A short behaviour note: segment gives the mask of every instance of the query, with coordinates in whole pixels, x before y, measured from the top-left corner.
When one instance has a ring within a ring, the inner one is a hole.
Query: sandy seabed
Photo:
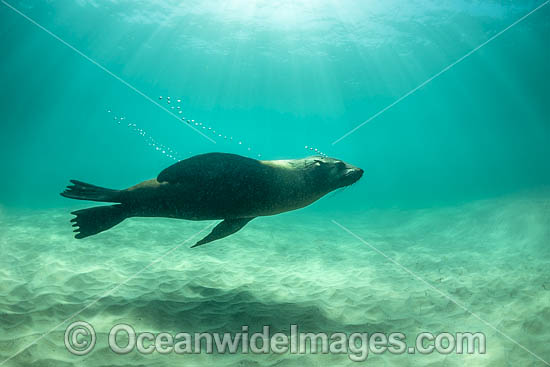
[[[69,209],[17,212],[6,210],[0,211],[0,362],[8,359],[3,366],[302,366],[543,366],[550,357],[550,192],[472,202],[454,207],[405,211],[401,210],[319,213],[314,208],[275,217],[255,219],[235,236],[191,250],[189,246],[201,237],[192,237],[212,222],[189,222],[158,218],[130,219],[108,232],[83,240],[72,239]],[[268,324],[273,332],[288,332],[291,324],[297,324],[300,331],[322,332],[401,332],[407,335],[407,345],[414,345],[414,336],[421,332],[484,332],[487,342],[487,354],[369,354],[365,362],[352,362],[347,354],[184,354],[115,354],[108,346],[108,331],[117,323],[131,324],[137,332],[239,332],[247,324],[251,334]],[[96,347],[86,356],[71,355],[64,346],[64,332],[68,323],[82,319],[93,325],[97,334]],[[335,224],[333,219],[364,240],[365,244]],[[69,316],[80,311],[78,315],[63,323]],[[440,291],[463,306],[455,304]]]

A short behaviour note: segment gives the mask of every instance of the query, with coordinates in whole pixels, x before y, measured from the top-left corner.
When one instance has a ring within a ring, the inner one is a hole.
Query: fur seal
[[[333,158],[317,156],[294,160],[261,161],[233,154],[223,153],[206,153],[180,161],[165,169],[155,178],[122,190],[107,189],[75,180],[60,195],[72,199],[118,203],[113,205],[93,207],[72,212],[76,217],[71,220],[76,233],[75,238],[80,239],[102,232],[130,217],[165,217],[192,220],[223,220],[207,236],[196,243],[194,247],[228,236],[238,231],[255,217],[273,215],[305,207],[333,190],[353,184],[361,178],[363,170]]]

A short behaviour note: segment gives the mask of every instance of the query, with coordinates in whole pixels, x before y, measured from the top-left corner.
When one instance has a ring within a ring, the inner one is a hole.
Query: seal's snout
[[[343,176],[343,180],[342,184],[345,186],[351,185],[358,181],[362,176],[364,172],[362,169],[348,164],[346,164],[346,168]]]
[[[354,167],[350,169],[350,173],[349,174],[354,180],[354,182],[358,181],[362,176],[364,172],[361,168],[355,167]]]

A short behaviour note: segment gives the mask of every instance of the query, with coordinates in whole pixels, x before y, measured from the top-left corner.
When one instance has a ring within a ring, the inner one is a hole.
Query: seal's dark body
[[[307,206],[329,192],[340,186],[334,186],[334,180],[328,180],[326,170],[314,169],[308,160],[300,164],[281,164],[276,161],[261,161],[233,154],[219,153],[208,153],[183,160],[163,170],[156,179],[148,180],[124,190],[112,190],[73,180],[71,185],[60,195],[74,199],[118,203],[114,205],[97,207],[72,212],[77,216],[73,220],[77,238],[84,238],[106,230],[130,217],[165,217],[192,220],[209,220],[224,219],[211,234],[197,244],[203,244],[236,232],[252,219],[258,216],[273,215]],[[303,162],[299,160],[281,162]]]
[[[120,200],[134,216],[161,216],[193,220],[208,220],[234,218],[251,218],[262,215],[276,214],[284,210],[281,206],[281,188],[287,185],[280,185],[277,170],[256,160],[231,154],[212,153],[193,157],[175,164],[161,172],[157,178],[158,185],[140,185],[121,192]],[[287,191],[285,195],[291,194]]]

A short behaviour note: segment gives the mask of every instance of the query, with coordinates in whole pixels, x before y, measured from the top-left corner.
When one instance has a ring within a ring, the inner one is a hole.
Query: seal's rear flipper
[[[226,219],[221,222],[204,238],[191,247],[192,248],[220,239],[235,233],[245,226],[246,224],[254,218],[240,218],[238,219]]]
[[[84,200],[106,202],[120,202],[120,196],[121,191],[109,189],[86,183],[76,180],[69,180],[73,184],[68,186],[61,194],[63,196],[69,198],[80,200]]]
[[[102,206],[79,210],[72,212],[76,217],[71,220],[76,233],[75,238],[80,239],[102,232],[120,223],[127,217],[127,213],[123,205],[112,205],[108,206]]]

